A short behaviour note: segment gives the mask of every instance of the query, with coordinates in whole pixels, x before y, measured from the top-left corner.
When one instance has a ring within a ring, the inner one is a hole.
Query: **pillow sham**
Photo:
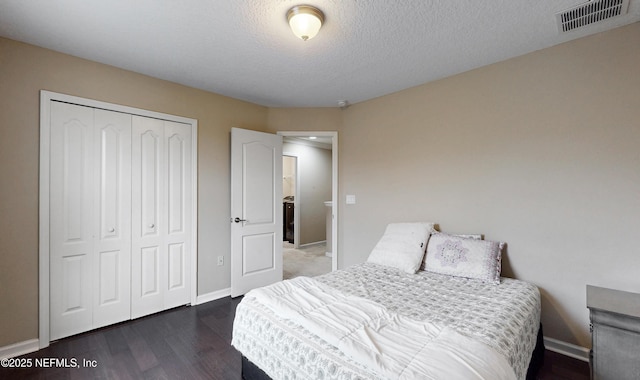
[[[441,233],[431,235],[427,248],[425,262],[425,270],[432,272],[449,275],[474,279],[496,284],[500,283],[502,243],[492,241],[467,238]]]
[[[434,230],[434,223],[429,223],[420,222],[416,223],[392,223],[387,226],[383,235],[371,252],[367,260],[367,262],[394,267],[408,273],[416,273],[420,267],[422,262],[429,237]]]
[[[464,238],[475,239],[482,240],[483,238],[481,234],[447,234],[449,235]],[[421,264],[420,269],[421,270],[425,270],[426,257],[426,253]],[[437,234],[444,233],[439,231],[435,231],[431,234]]]

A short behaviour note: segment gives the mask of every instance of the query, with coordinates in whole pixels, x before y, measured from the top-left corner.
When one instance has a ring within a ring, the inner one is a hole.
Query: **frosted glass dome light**
[[[292,8],[287,12],[287,19],[292,30],[295,35],[305,41],[312,38],[318,34],[324,20],[324,15],[322,11],[314,7],[306,5],[300,5]]]

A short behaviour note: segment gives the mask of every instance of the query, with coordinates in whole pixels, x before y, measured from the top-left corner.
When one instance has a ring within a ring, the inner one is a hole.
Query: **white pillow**
[[[434,223],[392,223],[387,226],[384,234],[372,251],[368,257],[367,262],[394,267],[409,273],[415,273],[419,269],[422,262],[429,237],[434,230]]]
[[[496,284],[500,283],[502,243],[493,241],[465,238],[441,233],[431,235],[428,243],[425,261],[425,270],[437,273],[482,280]]]

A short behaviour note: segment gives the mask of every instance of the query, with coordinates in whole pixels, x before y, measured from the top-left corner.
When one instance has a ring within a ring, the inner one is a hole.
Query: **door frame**
[[[338,131],[278,131],[277,134],[284,137],[308,137],[312,136],[325,137],[332,137],[332,143],[332,208],[332,245],[331,249],[332,255],[332,271],[338,270],[338,214],[339,210],[338,203]],[[296,228],[294,234],[298,233]],[[299,235],[295,235],[297,240]]]
[[[300,187],[298,182],[299,166],[299,154],[291,152],[285,152],[284,149],[282,155],[284,161],[284,156],[291,157],[295,158],[295,189],[294,200],[300,200]],[[294,248],[299,248],[299,235],[300,227],[299,229],[300,212],[300,208],[294,206]],[[284,214],[283,216],[283,222],[284,220]]]
[[[156,112],[115,104],[48,91],[40,90],[40,138],[39,179],[39,310],[39,349],[50,346],[50,316],[49,312],[50,302],[49,294],[50,270],[50,252],[49,248],[50,236],[49,225],[50,189],[49,185],[50,177],[49,163],[50,153],[50,101],[57,101],[106,110],[177,122],[191,125],[192,133],[192,227],[191,236],[192,242],[190,284],[190,301],[193,306],[197,303],[197,261],[198,251],[197,247],[198,215],[197,180],[198,176],[197,159],[197,120],[189,118]]]

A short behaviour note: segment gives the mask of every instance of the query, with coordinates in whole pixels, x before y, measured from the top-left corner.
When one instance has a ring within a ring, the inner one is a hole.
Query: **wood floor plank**
[[[51,379],[55,380],[96,379],[186,379],[241,380],[241,356],[230,344],[235,309],[241,298],[232,299],[228,297],[192,307],[182,307],[70,337],[54,342],[47,348],[21,357],[34,360],[38,358],[69,359],[74,358],[80,362],[80,368],[0,368],[0,379]],[[543,366],[537,376],[538,380],[589,380],[589,364],[546,350]],[[82,366],[82,360],[95,361],[97,368]]]
[[[155,367],[159,364],[159,362],[156,356],[149,346],[147,341],[142,337],[136,336],[133,338],[127,339],[129,347],[138,367],[139,370],[143,372]]]

